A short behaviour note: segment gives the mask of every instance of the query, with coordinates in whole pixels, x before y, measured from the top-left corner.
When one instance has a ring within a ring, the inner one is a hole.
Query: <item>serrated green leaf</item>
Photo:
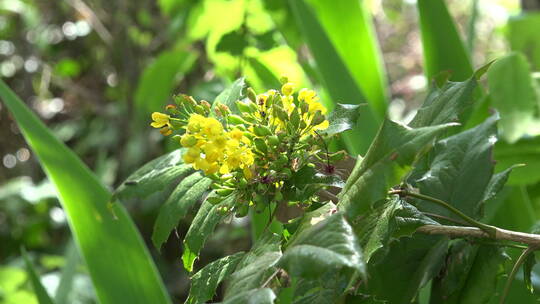
[[[510,174],[515,168],[522,167],[522,165],[513,165],[503,171],[493,175],[490,180],[487,186],[483,196],[482,202],[486,202],[496,197],[498,193],[502,190],[510,176]]]
[[[473,70],[468,53],[459,35],[453,20],[449,13],[444,0],[418,0],[417,4],[419,15],[420,26],[424,59],[424,68],[427,78],[431,79],[440,72],[447,71],[451,73],[451,80],[458,81],[465,80],[473,74]]]
[[[312,9],[302,0],[289,0],[289,4],[299,27],[303,33],[317,66],[321,81],[332,99],[332,102],[324,104],[329,108],[333,105],[339,102],[345,102],[359,104],[365,101],[364,95],[360,88],[357,84],[330,40],[327,34],[317,19]],[[342,135],[347,147],[352,154],[363,154],[369,146],[369,144],[375,136],[379,123],[379,119],[370,107],[362,107],[360,110],[360,119],[356,128]]]
[[[460,240],[453,245],[447,258],[446,267],[441,273],[441,275],[435,278],[432,286],[431,303],[458,304],[464,304],[487,303],[495,296],[496,292],[497,283],[504,273],[504,262],[508,260],[508,257],[501,248],[490,246],[475,246],[464,240]]]
[[[531,75],[531,71],[525,56],[519,53],[512,53],[493,63],[488,71],[488,85],[492,104],[500,113],[501,118],[500,121],[501,137],[511,143],[515,142],[524,135],[528,134],[535,115],[537,104],[537,98]]]
[[[443,237],[436,236],[414,235],[414,238],[402,238],[391,243],[385,256],[381,259],[374,259],[368,264],[369,282],[366,287],[368,293],[374,295],[377,300],[384,300],[394,304],[410,304],[417,294],[420,288],[424,285],[437,274],[443,265],[444,260],[448,247],[448,239]]]
[[[253,247],[242,259],[238,264],[234,273],[230,277],[225,294],[225,300],[232,298],[238,293],[247,292],[253,289],[260,288],[271,275],[275,272],[277,263],[282,256],[280,248],[280,237],[268,231],[263,234]]]
[[[39,304],[53,304],[53,301],[42,284],[38,275],[24,248],[20,251],[22,251],[22,256],[24,260],[28,275],[32,284],[33,289],[36,296],[38,300]]]
[[[355,277],[353,271],[350,269],[342,269],[338,271],[330,270],[315,278],[300,278],[293,281],[292,286],[294,287],[293,304],[320,304],[333,303],[343,295],[349,286],[351,281],[351,277]]]
[[[297,277],[315,277],[327,271],[348,268],[355,270],[360,275],[365,276],[365,267],[358,241],[351,227],[342,214],[337,213],[312,226],[299,232],[299,234],[288,246],[278,264],[285,269],[290,276]],[[317,268],[312,266],[317,264]]]
[[[332,112],[328,115],[329,127],[321,133],[323,133],[329,136],[353,129],[355,126],[360,114],[360,107],[363,105],[357,105],[343,104],[337,103],[335,107]]]
[[[369,263],[372,256],[380,249],[386,246],[393,239],[412,234],[420,226],[428,224],[437,225],[438,223],[428,218],[420,212],[413,206],[400,199],[396,194],[390,199],[372,209],[370,213],[366,215],[356,222],[353,226],[363,250],[364,260]]]
[[[152,236],[152,240],[155,247],[159,249],[161,246],[167,239],[172,230],[177,226],[179,221],[183,218],[190,209],[203,195],[208,189],[212,182],[212,180],[204,177],[200,172],[197,172],[183,179],[175,189],[167,200],[160,209],[158,216],[155,222]]]
[[[471,217],[479,218],[482,212],[481,208],[485,192],[493,174],[494,163],[492,159],[492,149],[496,141],[496,123],[498,119],[497,115],[493,115],[481,125],[445,139],[438,142],[426,158],[428,163],[423,167],[418,167],[413,174],[413,184],[419,188],[420,193],[443,200]],[[455,214],[439,206],[424,202],[417,206],[420,210],[458,219]]]
[[[191,51],[167,51],[163,52],[150,64],[145,68],[135,91],[134,102],[138,118],[142,121],[146,121],[150,122],[150,114],[155,111],[159,111],[163,109],[172,94],[173,89],[179,79],[179,75],[183,76],[192,67],[197,55]]]
[[[38,157],[49,179],[57,189],[60,201],[66,213],[70,227],[86,264],[99,301],[102,304],[127,302],[132,303],[170,303],[170,299],[145,245],[133,222],[121,204],[115,204],[111,210],[108,206],[111,195],[79,158],[51,133],[45,126],[4,83],[0,80],[0,96],[9,110],[11,111],[28,143]]]
[[[196,304],[205,303],[213,297],[219,283],[224,279],[229,277],[234,271],[244,254],[243,251],[217,260],[207,265],[191,277],[191,286],[188,297],[185,302],[185,304]]]
[[[464,112],[467,108],[471,107],[474,100],[473,95],[474,91],[478,84],[476,75],[463,82],[447,82],[441,87],[433,87],[430,91],[424,102],[413,119],[408,125],[415,128],[437,125],[452,122],[459,122],[464,123],[464,119],[460,114]]]
[[[221,304],[244,304],[248,303],[267,304],[273,304],[276,297],[272,289],[268,288],[259,288],[238,293],[228,299],[225,299]]]
[[[191,224],[183,242],[184,246],[184,251],[182,257],[183,264],[185,269],[190,272],[192,271],[194,262],[209,235],[213,232],[217,224],[227,216],[217,211],[221,207],[226,207],[230,209],[235,200],[235,196],[231,195],[218,204],[212,204],[206,199],[202,204]]]
[[[219,94],[212,105],[212,109],[211,113],[213,116],[215,106],[219,103],[226,105],[233,113],[238,113],[237,107],[235,103],[236,101],[241,99],[242,95],[242,91],[245,86],[245,82],[244,78],[240,78],[235,81],[226,89]]]
[[[370,209],[375,202],[385,198],[390,187],[397,185],[406,172],[394,172],[399,168],[405,168],[411,165],[417,156],[440,134],[456,124],[449,124],[419,128],[415,129],[387,120],[383,124],[364,159],[357,163],[346,184],[339,196],[340,198],[339,206],[352,219]]]
[[[161,156],[147,163],[130,175],[120,186],[114,193],[114,198],[123,199],[134,197],[145,197],[164,188],[176,179],[182,176],[194,171],[191,165],[184,164],[182,158],[183,149],[179,149]]]

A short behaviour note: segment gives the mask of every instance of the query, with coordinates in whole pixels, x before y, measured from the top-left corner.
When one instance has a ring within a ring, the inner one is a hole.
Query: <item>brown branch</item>
[[[474,227],[449,226],[441,225],[425,225],[418,228],[416,231],[424,234],[445,235],[452,237],[470,237],[491,239],[517,242],[537,247],[540,246],[540,235],[513,231],[495,227],[495,232],[494,236],[490,236],[489,234],[478,228]]]

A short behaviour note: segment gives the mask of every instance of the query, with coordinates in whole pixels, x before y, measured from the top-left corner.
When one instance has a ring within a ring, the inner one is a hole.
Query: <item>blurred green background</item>
[[[281,0],[119,0],[115,1],[93,0],[1,0],[0,5],[0,76],[33,109],[55,134],[80,156],[111,190],[143,163],[175,148],[174,144],[149,127],[151,111],[161,111],[175,93],[187,93],[198,99],[211,100],[240,75],[257,90],[280,86],[278,79],[284,74],[301,87],[315,87],[330,107],[334,102],[369,103],[369,110],[361,124],[366,134],[364,142],[368,142],[379,121],[386,113],[393,119],[406,121],[425,97],[429,83],[427,78],[449,68],[453,80],[465,80],[477,68],[514,50],[521,51],[526,58],[536,82],[540,70],[539,1],[495,0],[447,0],[446,4],[463,44],[446,49],[448,57],[439,58],[445,51],[430,49],[429,39],[453,39],[438,32],[427,14],[419,16],[420,3],[413,0],[313,1],[300,2]],[[36,303],[20,253],[21,246],[27,248],[42,276],[43,285],[53,295],[64,286],[60,279],[63,271],[72,271],[73,285],[64,303],[96,303],[88,273],[73,244],[65,215],[50,184],[6,108],[0,102],[0,303]],[[529,170],[511,180],[506,196],[521,202],[519,207],[502,207],[491,212],[491,220],[505,228],[527,230],[540,216],[539,161],[540,143],[534,130],[506,136],[496,151],[504,168],[513,163],[530,162]],[[181,239],[173,235],[159,254],[149,242],[154,220],[164,197],[155,195],[148,199],[129,202],[127,207],[148,245],[174,301],[186,298],[189,286],[188,275],[181,267]],[[224,255],[249,248],[251,242],[246,220],[235,220],[229,225],[221,225],[202,253],[200,265]],[[346,141],[350,153],[364,153],[365,145],[352,146]],[[177,235],[184,236],[190,218],[179,225]],[[328,36],[320,36],[317,31],[322,29]],[[441,61],[450,63],[448,67],[439,66]],[[516,149],[524,153],[516,156]]]

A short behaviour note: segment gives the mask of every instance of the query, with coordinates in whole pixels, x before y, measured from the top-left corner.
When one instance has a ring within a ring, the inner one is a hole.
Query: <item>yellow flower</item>
[[[232,139],[241,140],[242,140],[243,136],[244,136],[244,132],[237,128],[235,128],[228,133],[228,134]]]
[[[189,134],[185,134],[181,137],[180,142],[180,144],[184,147],[191,147],[197,144],[197,140],[193,135]]]
[[[216,145],[209,143],[204,146],[205,159],[206,158],[209,162],[214,162],[219,160],[223,158],[223,149],[219,147]]]
[[[205,118],[204,123],[202,126],[202,132],[207,136],[211,138],[222,134],[223,132],[223,127],[221,123],[217,120],[214,118]]]
[[[199,132],[203,125],[204,125],[205,121],[206,118],[204,116],[197,114],[192,114],[189,118],[187,126],[188,131],[195,133]]]
[[[151,115],[153,121],[150,125],[155,128],[161,128],[165,126],[170,126],[170,121],[169,123],[170,117],[169,115],[158,112],[153,112]]]
[[[295,84],[290,82],[288,82],[284,84],[283,85],[281,89],[283,95],[289,96],[293,94],[295,90]]]
[[[167,126],[164,127],[160,129],[160,133],[165,136],[171,135],[174,132]]]
[[[324,130],[328,128],[329,126],[329,122],[328,120],[324,120],[323,122],[313,127],[314,132],[315,131],[320,130]]]

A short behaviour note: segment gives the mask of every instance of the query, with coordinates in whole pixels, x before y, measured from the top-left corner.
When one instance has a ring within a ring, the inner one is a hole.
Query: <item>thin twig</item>
[[[266,281],[262,284],[260,288],[262,288],[266,287],[273,278],[279,273],[281,269],[279,267]]]

